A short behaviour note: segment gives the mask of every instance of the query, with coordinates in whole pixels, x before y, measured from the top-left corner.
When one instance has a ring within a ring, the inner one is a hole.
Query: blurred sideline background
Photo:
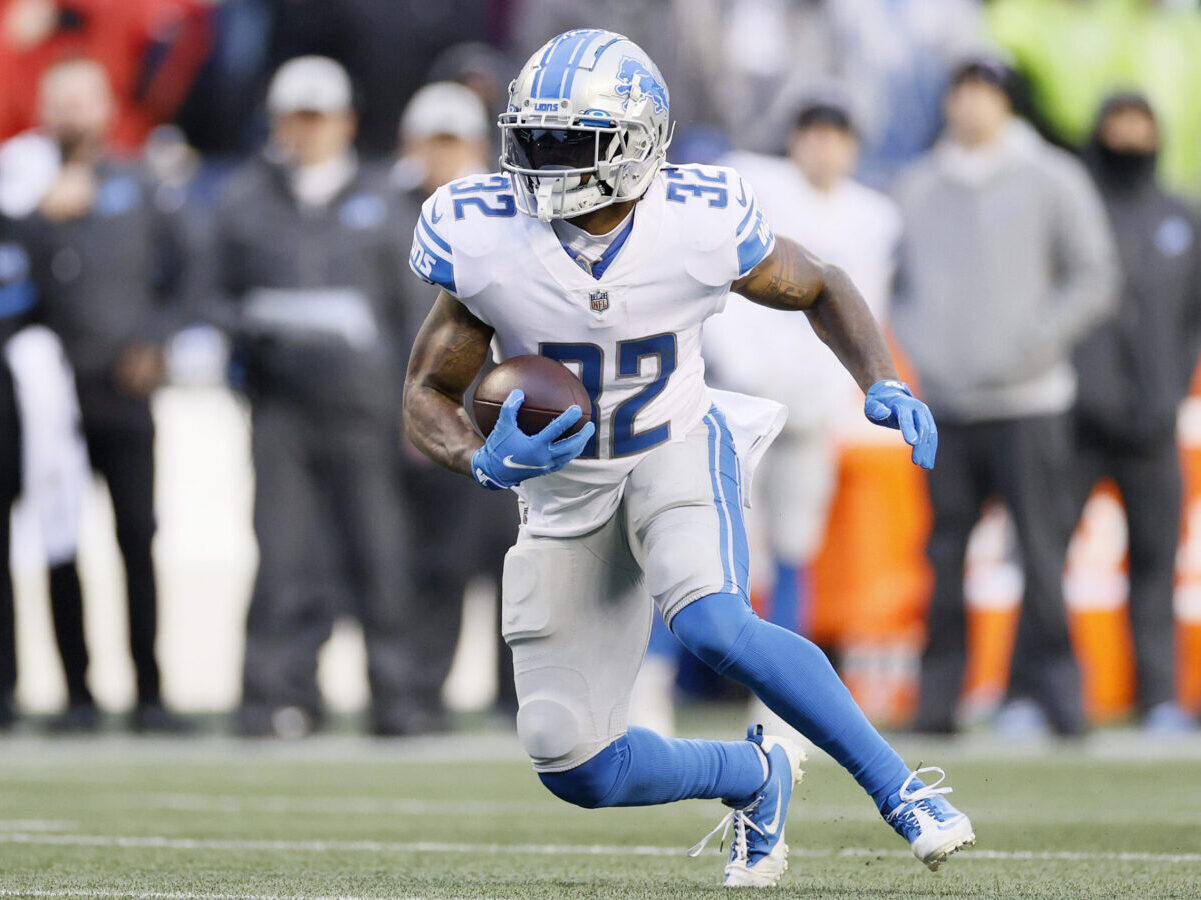
[[[162,590],[159,644],[168,698],[183,712],[226,711],[237,703],[246,607],[257,561],[251,520],[252,486],[248,416],[234,394],[222,388],[167,388],[156,399],[159,529],[155,549]],[[905,452],[866,429],[841,447],[840,476],[829,529],[815,568],[814,639],[841,650],[841,673],[874,721],[899,725],[912,713],[929,577],[922,552],[929,516],[921,480]],[[1095,491],[1071,546],[1066,584],[1077,650],[1084,670],[1087,708],[1094,721],[1113,722],[1128,714],[1134,697],[1133,658],[1125,607],[1125,523],[1112,485]],[[996,506],[977,527],[972,542],[968,584],[972,629],[968,692],[986,709],[1003,693],[1021,588],[1005,511]],[[87,631],[93,654],[90,679],[100,705],[113,709],[128,708],[134,696],[123,599],[123,580],[107,494],[95,485],[86,499],[80,558],[85,592]],[[14,511],[13,560],[21,670],[18,699],[32,713],[50,713],[62,707],[67,696],[54,649],[46,592],[44,557],[35,525],[22,505]],[[1177,612],[1181,704],[1201,709],[1201,391],[1182,410],[1180,435],[1187,479],[1185,528],[1178,558]],[[495,697],[496,605],[491,585],[477,583],[467,599],[469,609],[446,696],[453,709],[485,709]],[[343,620],[321,658],[321,684],[332,710],[353,713],[365,703],[364,659],[358,626]],[[881,533],[890,534],[888,556],[879,558]],[[872,567],[855,564],[867,555],[875,557]]]
[[[268,78],[278,64],[299,53],[326,53],[346,65],[355,81],[363,158],[393,159],[400,109],[422,82],[450,78],[502,86],[532,48],[564,28],[588,23],[623,28],[661,62],[681,121],[680,153],[717,134],[718,145],[777,153],[799,97],[832,78],[854,89],[867,76],[852,67],[890,43],[883,2],[753,0],[698,2],[495,2],[415,3],[387,0],[129,1],[145,18],[132,44],[110,33],[89,46],[135,98],[118,118],[117,143],[133,153],[155,125],[174,121],[182,130],[158,135],[186,157],[189,214],[199,231],[206,227],[219,186],[232,168],[258,151],[267,129],[263,100]],[[258,563],[252,521],[253,482],[247,404],[224,385],[163,386],[153,399],[158,527],[154,550],[160,588],[158,649],[167,704],[182,712],[224,712],[238,705],[247,607]],[[1026,111],[1045,133],[1065,144],[1081,141],[1102,95],[1117,85],[1139,80],[1171,118],[1163,173],[1195,203],[1201,194],[1201,11],[1193,0],[1002,0],[991,2],[900,3],[917,35],[907,52],[934,45],[946,54],[925,78],[937,95],[953,58],[975,49],[1001,47],[1025,78]],[[912,715],[930,576],[923,552],[930,521],[923,478],[892,433],[862,423],[839,428],[837,490],[814,572],[811,636],[832,654],[859,701],[878,723],[902,726]],[[1132,649],[1125,614],[1125,527],[1116,493],[1103,485],[1091,498],[1070,549],[1066,581],[1075,650],[1083,668],[1087,711],[1095,724],[1121,721],[1134,702]],[[966,706],[986,715],[1003,695],[1021,582],[1005,512],[991,507],[972,535],[967,573],[971,648]],[[128,657],[123,577],[106,493],[96,486],[87,493],[80,551],[92,688],[101,707],[119,711],[134,703],[134,680]],[[34,523],[19,502],[14,514],[13,555],[19,654],[18,703],[28,713],[53,713],[67,700],[47,605],[45,563]],[[1181,411],[1179,435],[1186,476],[1185,529],[1178,556],[1176,602],[1180,704],[1195,714],[1201,709],[1201,381]],[[486,710],[498,696],[495,587],[484,578],[469,585],[458,655],[443,695],[455,710]],[[357,712],[368,698],[358,626],[342,622],[321,654],[320,682],[331,711]],[[70,32],[110,17],[123,0],[0,0],[9,39],[53,10],[55,27]],[[728,22],[711,58],[689,66],[666,50],[680,34],[716,21]],[[881,150],[888,142],[868,128],[861,178],[884,189],[901,163]],[[32,125],[27,101],[4,95],[4,139]],[[0,53],[0,85],[30,58],[10,48]],[[919,59],[898,50],[897,71],[917,72]],[[920,153],[937,133],[937,121],[909,152]],[[738,90],[717,82],[725,66]],[[1064,68],[1094,58],[1091,70]],[[755,98],[749,112],[738,97]]]
[[[155,397],[158,531],[154,548],[161,589],[159,648],[168,702],[184,713],[227,712],[239,699],[246,610],[257,562],[252,521],[253,473],[249,452],[249,417],[234,393],[215,388],[165,388]],[[126,710],[135,698],[133,670],[129,660],[123,574],[113,530],[111,502],[103,488],[95,484],[87,495],[80,547],[81,577],[86,598],[85,619],[92,659],[89,679],[101,707]],[[29,713],[54,713],[66,703],[66,689],[55,649],[46,592],[45,561],[37,529],[26,506],[15,508],[12,567],[16,593],[20,671],[18,700]],[[496,697],[496,606],[494,586],[485,581],[469,584],[459,653],[444,695],[452,709],[467,711],[486,709]],[[332,712],[355,713],[366,703],[365,659],[359,625],[344,618],[322,652],[319,671],[322,689]]]

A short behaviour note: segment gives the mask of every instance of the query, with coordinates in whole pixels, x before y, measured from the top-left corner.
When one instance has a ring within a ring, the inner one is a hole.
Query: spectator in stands
[[[805,633],[810,599],[809,568],[821,545],[837,477],[835,443],[840,427],[861,415],[861,392],[804,319],[783,321],[769,310],[734,297],[706,334],[706,359],[719,386],[783,401],[789,409],[786,426],[769,450],[754,481],[757,498],[752,508],[771,550],[770,603],[767,617],[778,625]],[[878,319],[885,317],[901,226],[899,212],[891,199],[852,180],[860,144],[847,101],[839,92],[824,92],[806,99],[796,116],[787,159],[736,152],[722,161],[736,168],[754,190],[776,232],[793,239],[849,273]]]
[[[81,587],[76,564],[84,501],[91,477],[74,376],[58,336],[44,325],[32,320],[29,324],[13,323],[17,330],[3,343],[3,362],[12,379],[20,434],[20,487],[27,520],[37,524],[44,557],[49,567],[49,591],[55,634],[58,639],[68,695],[68,708],[49,722],[50,731],[71,731],[95,727],[98,721],[97,710],[87,683],[88,655],[83,636]],[[39,309],[32,307],[32,318],[36,319]]]
[[[405,440],[402,467],[413,558],[422,562],[413,572],[414,606],[419,612],[408,626],[418,638],[411,642],[418,657],[410,687],[409,721],[411,731],[441,730],[449,724],[440,697],[452,660],[460,630],[463,593],[470,579],[480,574],[498,582],[504,555],[514,538],[517,520],[513,498],[503,491],[481,496],[475,486],[432,463]],[[436,82],[419,89],[406,108],[400,124],[400,157],[393,170],[393,183],[399,195],[403,235],[407,241],[418,226],[422,202],[440,185],[457,178],[490,171],[492,120],[476,92],[458,83]],[[404,281],[402,296],[407,325],[400,340],[407,353],[438,292],[414,277]]]
[[[1161,167],[1167,185],[1201,196],[1201,4],[1187,0],[993,0],[986,13],[991,37],[1013,55],[1018,70],[1029,82],[1036,115],[1053,139],[1075,148],[1089,139],[1093,114],[1105,96],[1119,85],[1137,85],[1154,103],[1163,128]]]
[[[12,374],[7,364],[0,357],[0,731],[9,728],[17,718],[14,697],[17,675],[13,588],[10,571],[10,510],[20,491],[21,463],[20,424]],[[0,213],[0,349],[24,325],[35,304],[36,292],[31,279],[31,263],[24,245],[16,231],[15,224]]]
[[[488,169],[495,169],[495,161],[500,155],[500,129],[491,126],[507,106],[509,83],[516,68],[500,50],[482,42],[468,42],[452,46],[439,55],[431,67],[429,78],[431,82],[452,81],[470,88],[481,100],[488,115]]]
[[[114,101],[114,119],[109,137],[111,148],[127,153],[139,147],[151,127],[170,120],[183,100],[209,50],[210,4],[201,0],[0,0],[0,83],[6,87],[0,97],[0,139],[34,126],[39,79],[45,69],[70,55],[85,55],[101,63],[110,76]]]
[[[275,63],[303,54],[320,54],[340,61],[363,91],[358,110],[360,121],[356,142],[360,151],[376,159],[394,154],[397,124],[405,104],[426,79],[432,65],[442,50],[462,42],[483,40],[487,24],[486,5],[478,0],[355,0],[346,3],[327,0],[270,0],[274,13],[272,58]]]
[[[767,453],[754,480],[755,500],[751,507],[752,526],[770,547],[770,570],[756,582],[769,585],[765,617],[783,627],[806,634],[811,593],[809,567],[821,547],[837,477],[835,443],[842,425],[861,416],[862,394],[805,320],[783,322],[769,311],[734,296],[705,336],[705,357],[713,385],[775,399],[789,407],[786,425]],[[838,90],[815,91],[797,110],[786,159],[736,151],[717,160],[736,169],[755,191],[776,233],[788,236],[849,273],[877,317],[884,319],[900,232],[900,214],[891,199],[852,180],[860,144],[846,97]],[[674,731],[671,694],[676,678],[677,643],[658,620],[632,699],[631,714],[636,723],[666,733]],[[773,715],[764,707],[755,706],[753,718]]]
[[[1070,647],[1061,578],[1071,523],[1062,486],[1069,478],[1069,411],[1076,391],[1069,353],[1086,332],[1112,309],[1116,275],[1115,251],[1098,195],[1081,164],[1045,143],[1027,124],[1013,116],[1009,93],[1013,74],[993,58],[965,60],[955,71],[946,99],[947,138],[903,176],[896,192],[905,222],[899,293],[893,306],[893,325],[920,378],[922,391],[940,423],[940,460],[928,479],[934,518],[928,549],[936,580],[927,619],[928,643],[921,662],[920,701],[915,728],[927,732],[952,732],[965,666],[964,561],[968,538],[987,498],[994,494],[1006,504],[1016,527],[1025,584],[1018,639],[1003,722],[1016,722],[1028,708],[1045,715],[1058,733],[1071,736],[1084,731],[1080,675]]]
[[[691,0],[687,3],[631,3],[620,0],[523,0],[517,7],[513,25],[515,55],[526,56],[551,35],[584,22],[634,36],[657,61],[671,90],[672,106],[681,137],[697,126],[715,127],[726,133],[738,148],[775,153],[785,150],[797,106],[822,85],[835,80],[846,89],[860,128],[860,178],[872,187],[888,186],[899,168],[932,145],[942,124],[940,99],[952,62],[983,44],[983,25],[978,0],[714,0]]]
[[[511,79],[514,66],[502,52],[489,44],[478,42],[466,42],[449,47],[436,58],[430,69],[429,78],[431,82],[452,81],[470,88],[481,100],[488,115],[489,138],[499,130],[491,128],[494,117],[504,111],[508,98],[508,84]]]
[[[157,191],[140,169],[113,161],[106,141],[115,111],[106,72],[98,61],[74,57],[48,68],[42,76],[39,104],[41,126],[57,146],[61,162],[35,212],[26,220],[42,307],[39,318],[59,336],[75,374],[84,434],[92,466],[105,478],[112,498],[119,547],[125,564],[131,651],[136,672],[137,702],[131,723],[139,730],[177,730],[182,724],[163,707],[155,650],[157,593],[152,551],[154,532],[154,429],[149,399],[163,379],[162,343],[183,321],[178,305],[185,261],[177,222],[157,205]],[[69,685],[76,685],[64,727],[95,728],[98,716],[84,684],[87,656],[78,601],[59,603],[54,581],[75,580],[73,561],[51,569],[56,631]]]
[[[512,6],[510,51],[513,58],[524,59],[555,34],[584,26],[607,29],[632,37],[656,62],[670,88],[673,118],[682,130],[698,124],[718,126],[744,139],[748,123],[756,123],[767,103],[767,86],[773,94],[779,89],[779,74],[789,66],[819,71],[819,64],[810,61],[815,55],[824,60],[822,35],[800,25],[812,23],[811,3],[785,4],[742,3],[738,0],[691,0],[687,3],[663,2],[633,3],[626,0],[522,0]],[[767,17],[751,15],[745,22],[748,27],[733,29],[727,24],[727,6],[766,7]],[[754,86],[760,93],[754,94],[739,65],[744,62],[753,75],[766,76]],[[785,6],[798,8],[796,17],[790,16]],[[789,19],[785,28],[780,19]]]
[[[1176,435],[1176,413],[1187,392],[1201,345],[1201,220],[1184,202],[1162,190],[1156,179],[1156,162],[1161,143],[1159,123],[1146,96],[1134,93],[1113,94],[1102,106],[1086,154],[1114,230],[1124,275],[1118,312],[1079,346],[1074,357],[1080,384],[1075,408],[1076,452],[1072,469],[1073,512],[1078,513],[1100,477],[1114,478],[1125,506],[1129,553],[1129,609],[1135,649],[1139,709],[1147,729],[1177,732],[1193,724],[1175,700],[1176,652],[1173,611],[1175,562],[1181,518],[1182,482]]]
[[[258,115],[271,69],[269,59],[272,10],[278,0],[222,0],[213,4],[210,27],[212,50],[173,121],[183,130],[190,145],[202,154],[208,167],[201,174],[199,200],[208,208],[216,199],[209,194],[218,188],[223,165],[236,166],[231,157],[245,158],[262,142],[263,124]]]
[[[902,168],[930,147],[938,136],[943,123],[941,103],[946,81],[955,62],[984,45],[983,24],[978,0],[825,0],[823,4],[834,52],[831,74],[846,88],[863,127],[859,176],[869,185],[887,189]]]
[[[372,730],[381,735],[407,733],[406,696],[415,663],[405,632],[418,614],[410,610],[406,540],[397,481],[399,391],[402,372],[394,337],[403,330],[399,299],[407,274],[394,201],[385,172],[361,163],[352,148],[356,124],[350,80],[343,68],[326,57],[301,57],[285,63],[273,77],[267,98],[272,136],[265,155],[248,163],[227,181],[216,212],[213,258],[203,269],[217,283],[199,289],[217,301],[214,316],[231,334],[251,408],[255,474],[255,530],[261,559],[247,622],[240,732],[248,735],[303,734],[319,723],[323,712],[316,679],[317,655],[337,615],[322,577],[322,547],[332,551],[332,565],[345,571],[367,648]]]

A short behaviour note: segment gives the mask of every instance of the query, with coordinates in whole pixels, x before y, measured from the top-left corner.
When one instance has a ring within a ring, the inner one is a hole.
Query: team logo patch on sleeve
[[[592,312],[597,313],[603,313],[610,307],[609,292],[606,290],[596,290],[589,293],[589,305]]]

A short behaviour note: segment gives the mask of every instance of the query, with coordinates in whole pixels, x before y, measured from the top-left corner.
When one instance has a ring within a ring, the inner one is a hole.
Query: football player
[[[628,697],[646,645],[654,602],[679,641],[717,672],[740,682],[849,771],[919,858],[932,868],[975,838],[969,820],[945,800],[949,787],[923,783],[928,769],[911,770],[867,721],[822,652],[805,638],[757,618],[748,601],[748,552],[741,508],[755,461],[782,424],[782,408],[769,401],[708,390],[700,350],[702,323],[722,307],[730,290],[765,306],[804,313],[867,394],[865,413],[875,423],[900,429],[919,466],[934,464],[938,433],[927,407],[901,382],[874,319],[847,275],[771,232],[748,185],[730,168],[665,165],[670,135],[668,90],[656,66],[636,44],[613,32],[583,28],[556,36],[530,58],[510,87],[509,105],[499,122],[503,137],[502,173],[450,182],[425,201],[409,261],[416,274],[442,289],[413,347],[405,388],[406,433],[433,460],[475,479],[483,489],[515,489],[520,501],[522,529],[505,562],[501,629],[513,652],[518,699],[517,733],[544,785],[561,799],[587,808],[660,804],[688,798],[719,798],[730,808],[714,833],[734,828],[724,882],[731,886],[772,886],[786,867],[785,816],[803,756],[800,748],[753,725],[744,742],[669,739],[626,724]],[[462,404],[492,345],[496,359],[540,353],[576,371],[592,400],[592,420],[573,436],[563,435],[583,414],[574,406],[533,437],[515,426],[523,392],[513,391],[486,441],[480,439]]]

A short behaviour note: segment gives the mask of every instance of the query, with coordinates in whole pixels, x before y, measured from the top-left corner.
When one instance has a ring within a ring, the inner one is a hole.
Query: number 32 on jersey
[[[677,364],[677,343],[675,334],[667,333],[616,343],[617,379],[639,377],[644,359],[653,358],[658,362],[658,375],[639,392],[626,399],[613,410],[609,432],[611,444],[610,457],[620,457],[644,451],[665,441],[671,435],[668,423],[635,430],[635,419],[640,411],[663,391]],[[604,388],[604,351],[599,345],[588,343],[543,343],[540,347],[540,354],[576,369],[592,404],[592,420],[597,430],[581,454],[581,458],[598,458],[598,436],[601,430],[600,401]]]

